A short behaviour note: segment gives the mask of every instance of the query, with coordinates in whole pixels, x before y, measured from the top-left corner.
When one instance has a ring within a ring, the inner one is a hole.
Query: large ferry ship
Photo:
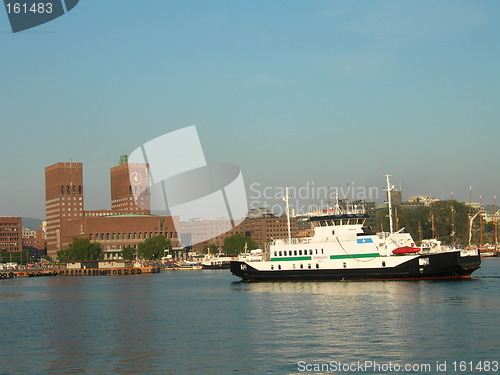
[[[392,226],[392,215],[390,215],[390,232],[374,233],[364,225],[368,215],[361,212],[342,212],[337,208],[332,212],[328,210],[325,214],[308,217],[315,234],[311,237],[279,239],[272,242],[269,248],[269,260],[261,262],[230,261],[230,271],[245,281],[281,281],[322,280],[404,280],[450,278],[465,278],[480,267],[481,260],[478,249],[460,249],[442,245],[437,241],[426,241],[418,248],[410,234],[402,229],[393,233]],[[388,181],[388,197],[391,187]],[[391,212],[389,197],[389,212]]]

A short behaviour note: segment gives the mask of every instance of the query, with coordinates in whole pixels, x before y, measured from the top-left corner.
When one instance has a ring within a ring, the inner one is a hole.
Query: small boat
[[[238,254],[238,261],[253,262],[258,262],[263,261],[263,250],[261,249],[253,249],[255,250],[251,250],[248,252]]]
[[[393,250],[392,251],[393,254],[403,254],[416,253],[421,251],[421,249],[416,247],[406,246],[402,246],[404,247],[400,247]]]
[[[219,254],[211,255],[207,255],[203,261],[201,263],[202,268],[205,269],[229,269],[230,267],[230,261],[234,260],[235,258],[228,256],[227,255],[222,253],[217,253]]]
[[[199,263],[193,262],[183,262],[181,263],[175,263],[172,268],[172,270],[198,270],[202,269],[202,267]]]

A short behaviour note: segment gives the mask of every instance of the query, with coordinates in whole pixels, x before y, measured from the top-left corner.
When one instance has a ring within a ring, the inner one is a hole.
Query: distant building
[[[494,205],[493,204],[489,204],[489,205],[484,206],[485,218],[487,222],[493,221],[496,216],[497,220],[497,222],[500,217],[500,209]],[[495,213],[495,209],[496,207],[496,211]]]
[[[481,204],[477,202],[461,202],[464,204],[469,207],[471,207],[473,211],[477,211],[485,209],[481,206]]]
[[[0,217],[0,251],[18,252],[22,251],[22,221],[21,217]]]
[[[433,203],[439,201],[439,199],[433,198],[429,196],[417,195],[415,196],[410,196],[407,201],[409,203],[423,203],[424,206],[429,206]]]
[[[121,250],[125,247],[130,247],[137,248],[138,244],[150,238],[161,235],[169,239],[174,247],[178,246],[177,236],[175,228],[175,218],[168,216],[158,216],[125,214],[123,215],[118,215],[97,217],[87,216],[80,219],[66,222],[62,225],[61,232],[61,242],[66,249],[74,237],[88,239],[93,242],[98,242],[102,245],[103,255],[104,259],[117,259],[121,257]]]
[[[201,243],[199,243],[193,246],[193,250],[200,251],[208,245],[215,245],[222,251],[224,243],[224,239],[235,234],[240,233],[250,237],[256,243],[259,248],[264,249],[269,242],[274,239],[288,238],[288,226],[286,217],[277,217],[271,214],[266,213],[264,216],[251,218],[247,217],[242,223],[226,232]],[[297,237],[298,231],[296,218],[291,217],[290,219],[291,237]]]
[[[83,167],[82,163],[68,162],[57,163],[45,168],[46,217],[47,224],[46,228],[47,246],[47,252],[49,256],[55,257],[57,251],[62,249],[61,236],[61,226],[66,222],[73,220],[81,219],[84,214],[83,173]]]
[[[45,246],[44,235],[43,230],[33,230],[29,228],[22,228],[22,247],[33,252],[39,253],[44,250]]]
[[[123,163],[110,169],[111,203],[111,210],[115,212],[139,214],[144,214],[148,215],[151,213],[150,206],[149,183],[149,168],[148,164],[131,163]],[[122,157],[119,162],[127,160]],[[137,198],[139,205],[136,204],[135,198]]]
[[[127,164],[123,156],[120,160],[122,164],[110,169],[111,181],[111,210],[84,211],[83,168],[82,163],[57,163],[45,168],[46,212],[46,227],[47,253],[50,257],[55,258],[59,250],[67,248],[72,241],[73,237],[84,238],[102,243],[105,259],[114,259],[120,256],[121,249],[126,246],[136,247],[140,242],[160,234],[172,240],[172,246],[178,246],[177,236],[174,221],[179,219],[168,216],[151,216],[149,206],[149,191],[147,187],[149,183],[148,164]],[[136,193],[142,205],[137,207],[134,199]]]

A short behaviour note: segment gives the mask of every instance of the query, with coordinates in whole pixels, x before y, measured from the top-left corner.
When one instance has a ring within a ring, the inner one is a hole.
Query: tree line
[[[470,209],[468,205],[454,200],[432,202],[429,206],[407,207],[398,205],[393,208],[393,212],[394,230],[403,228],[410,233],[415,240],[435,238],[447,244],[457,244],[467,245],[469,232],[468,228],[469,224],[469,217]],[[483,222],[482,231],[482,243],[493,242],[494,232],[494,224]],[[377,230],[389,231],[388,209],[379,212],[377,216]],[[480,219],[479,215],[474,221],[472,229],[472,243],[480,243]],[[453,230],[455,234],[453,239],[452,234]],[[477,211],[472,212],[474,215]]]
[[[68,262],[98,260],[103,259],[103,252],[102,245],[98,242],[92,242],[88,239],[75,237],[66,250],[64,249],[57,252],[58,261],[63,263]],[[148,239],[138,245],[137,249],[132,247],[126,247],[121,250],[122,257],[127,260],[132,260],[137,258],[143,260],[158,260],[164,256],[165,250],[169,251],[172,249],[170,239],[166,238],[162,234]]]

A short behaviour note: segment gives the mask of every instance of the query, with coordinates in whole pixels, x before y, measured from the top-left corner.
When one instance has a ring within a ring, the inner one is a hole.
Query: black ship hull
[[[231,272],[245,281],[320,281],[371,280],[415,280],[449,278],[468,278],[480,265],[481,261],[479,253],[475,256],[460,257],[460,251],[423,255],[413,258],[394,267],[370,268],[359,268],[355,269],[343,268],[335,269],[331,268],[282,270],[259,270],[248,263],[237,261],[231,261],[230,268]],[[426,265],[422,266],[420,261],[423,257],[426,261]]]
[[[202,264],[202,268],[204,269],[208,269],[212,270],[217,269],[230,269],[230,264],[228,263],[225,263],[221,264],[213,264],[215,265]]]

